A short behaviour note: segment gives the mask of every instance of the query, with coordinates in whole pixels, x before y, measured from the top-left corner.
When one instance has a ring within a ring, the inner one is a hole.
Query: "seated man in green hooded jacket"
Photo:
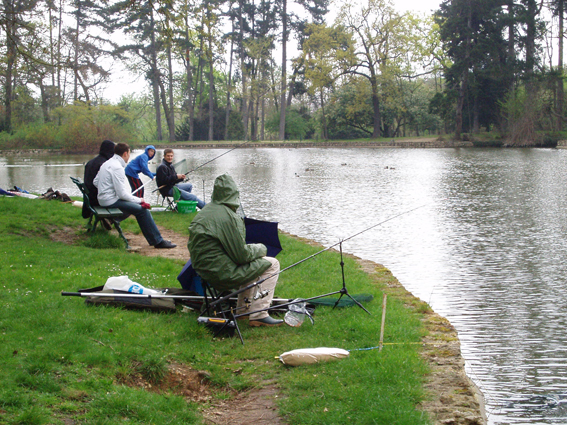
[[[193,267],[199,275],[213,287],[219,290],[234,290],[271,276],[259,285],[239,294],[236,313],[244,314],[249,310],[249,325],[254,326],[280,326],[284,321],[271,318],[267,311],[255,312],[270,307],[276,285],[280,268],[278,260],[267,256],[267,248],[262,244],[246,244],[245,239],[246,232],[243,219],[235,213],[240,205],[239,191],[231,176],[225,174],[216,178],[212,195],[212,202],[208,203],[197,215],[189,227],[190,235],[188,246]],[[255,297],[254,294],[266,293],[265,297]]]

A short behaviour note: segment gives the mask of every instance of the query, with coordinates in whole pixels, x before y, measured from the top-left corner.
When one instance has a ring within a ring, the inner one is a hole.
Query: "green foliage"
[[[127,143],[135,139],[135,135],[133,135],[129,126],[131,119],[128,113],[119,107],[103,105],[96,106],[90,106],[83,103],[77,103],[54,110],[53,114],[60,123],[59,130],[58,139],[62,148],[67,151],[80,152],[85,152],[96,151],[102,140],[108,139]]]
[[[310,122],[310,117],[308,113],[305,109],[297,109],[293,107],[286,110],[285,140],[302,140],[313,135],[313,128]],[[267,132],[276,135],[279,131],[279,111],[274,111],[268,118],[265,124],[265,128]]]
[[[331,98],[328,107],[328,125],[329,139],[353,139],[365,137],[369,137],[372,133],[372,111],[371,91],[369,83],[364,79],[360,78],[356,78],[341,86],[337,89]]]
[[[78,104],[57,108],[53,111],[54,121],[42,124],[36,123],[20,127],[12,135],[5,132],[0,133],[0,149],[18,149],[58,148],[68,152],[94,152],[98,151],[101,141],[107,139],[129,143],[136,140],[135,132],[133,131],[131,117],[125,110],[119,107],[106,105],[90,106],[78,102]]]

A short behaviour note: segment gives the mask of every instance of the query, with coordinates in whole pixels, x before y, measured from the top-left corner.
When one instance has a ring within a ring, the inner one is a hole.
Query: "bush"
[[[102,140],[107,139],[128,143],[135,141],[134,131],[133,133],[130,114],[120,107],[104,105],[94,107],[84,104],[78,104],[58,108],[53,112],[60,122],[58,138],[59,147],[68,152],[96,152]]]
[[[76,104],[58,108],[53,111],[54,121],[47,123],[36,123],[21,127],[12,134],[0,132],[0,149],[20,149],[59,148],[67,152],[80,153],[90,153],[98,151],[101,141],[107,139],[129,143],[137,141],[132,125],[132,120],[128,112],[117,106],[89,106],[85,104]]]

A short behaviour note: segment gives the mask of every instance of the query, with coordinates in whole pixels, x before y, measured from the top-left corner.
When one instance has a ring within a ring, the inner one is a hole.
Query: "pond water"
[[[329,246],[382,222],[387,221],[343,243],[343,251],[386,265],[409,291],[431,305],[436,312],[448,318],[458,331],[468,373],[485,395],[489,424],[567,424],[567,334],[565,330],[567,301],[567,151],[538,149],[349,149],[330,148],[326,149],[236,149],[190,174],[195,193],[209,200],[214,177],[225,172],[231,173],[239,186],[244,209],[248,216],[280,222],[280,228],[290,233],[309,238]],[[72,195],[79,195],[68,176],[83,176],[83,164],[91,156],[40,156],[26,158],[0,157],[0,188],[17,186],[42,194],[49,186]],[[176,160],[186,157],[191,170],[221,154],[224,150],[176,150]],[[159,152],[152,168],[162,160]],[[156,188],[151,182],[147,194]]]

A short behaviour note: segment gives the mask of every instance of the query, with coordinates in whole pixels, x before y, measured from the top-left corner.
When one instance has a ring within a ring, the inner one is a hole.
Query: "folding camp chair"
[[[158,193],[158,204],[159,202],[160,195],[162,199],[161,203],[161,206],[165,206],[165,211],[177,211],[177,202],[180,200],[181,196],[179,189],[175,186],[173,188],[173,196],[164,196],[159,190]],[[166,206],[163,204],[167,203],[167,205]]]
[[[232,291],[218,291],[201,278],[193,268],[190,258],[177,278],[183,289],[191,291],[203,296],[203,301],[198,321],[204,324],[212,329],[215,337],[222,333],[232,336],[236,330],[243,344],[243,340],[235,317],[234,306],[234,300],[228,300],[223,303],[217,303],[214,309],[211,304],[230,294]]]
[[[234,302],[229,299],[222,303],[217,303],[214,308],[211,303],[219,300],[224,297],[231,294],[234,291],[220,291],[212,287],[208,282],[201,280],[202,287],[204,291],[204,301],[198,321],[204,323],[214,330],[214,337],[223,334],[233,336],[236,330],[243,345],[244,343],[238,324],[238,312],[234,310]]]

